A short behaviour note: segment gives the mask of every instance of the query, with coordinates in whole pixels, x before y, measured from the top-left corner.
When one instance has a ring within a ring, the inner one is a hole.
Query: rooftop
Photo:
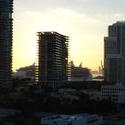
[[[92,118],[96,117],[96,115],[86,114],[77,114],[71,115],[67,115],[61,114],[63,115],[59,114],[52,114],[50,115],[49,113],[48,117],[46,114],[46,117],[43,117],[42,120],[55,120],[53,121],[58,120],[65,120],[63,121],[67,120],[65,121],[71,121],[75,119],[76,120],[84,119],[92,117]]]

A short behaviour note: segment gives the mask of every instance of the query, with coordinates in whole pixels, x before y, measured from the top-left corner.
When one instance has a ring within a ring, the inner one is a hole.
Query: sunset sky
[[[101,60],[103,60],[103,46],[104,36],[107,36],[107,31],[108,25],[120,20],[123,21],[125,18],[125,0],[14,0],[14,25],[13,58],[13,71],[21,67],[30,65],[35,62],[36,54],[36,45],[37,39],[36,32],[45,31],[56,31],[65,35],[70,36],[70,50],[71,58],[75,63],[77,65],[82,62],[83,66],[91,69],[96,70],[100,64]]]

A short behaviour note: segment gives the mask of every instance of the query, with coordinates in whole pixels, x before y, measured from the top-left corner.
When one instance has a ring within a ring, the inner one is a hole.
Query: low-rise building
[[[16,71],[13,75],[14,78],[18,78],[21,79],[25,78],[29,78],[33,80],[35,79],[35,64],[32,65],[24,67],[21,68]]]
[[[47,117],[41,118],[41,125],[101,125],[102,119],[102,117],[101,116],[86,114],[77,114],[73,115],[52,115]]]
[[[110,99],[112,102],[120,104],[125,104],[125,85],[121,84],[117,84],[115,85],[103,85],[101,89],[102,98],[105,99]]]
[[[96,89],[86,89],[84,90],[79,91],[81,92],[88,95],[90,100],[96,100],[97,101],[102,99],[101,93],[102,92]]]

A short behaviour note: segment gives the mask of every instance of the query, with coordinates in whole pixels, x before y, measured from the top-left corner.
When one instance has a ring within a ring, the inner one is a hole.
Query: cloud
[[[32,56],[29,60],[28,56],[29,57],[35,53],[35,49],[34,49],[36,41],[36,32],[41,31],[48,31],[53,30],[63,34],[71,37],[71,54],[73,59],[77,62],[81,62],[83,57],[85,61],[86,59],[86,65],[89,64],[94,61],[93,66],[89,67],[91,68],[95,67],[96,64],[96,69],[103,58],[103,38],[107,35],[107,31],[108,25],[114,23],[118,20],[124,20],[125,10],[124,6],[125,4],[125,0],[69,0],[17,0],[13,2],[15,2],[14,12],[14,38],[15,36],[14,45],[14,54],[17,56],[14,56],[15,60],[18,59],[26,60],[26,65],[34,61],[34,57]],[[94,57],[93,55],[92,51],[93,53],[94,51]],[[28,52],[27,49],[27,45],[28,47]],[[23,48],[24,54],[22,51]]]
[[[16,40],[15,41],[17,45],[15,45],[17,50],[19,55],[23,58],[28,59],[33,52],[34,49],[33,46],[37,38],[34,36],[36,36],[36,32],[43,31],[53,31],[53,30],[63,34],[66,35],[70,36],[72,42],[71,43],[71,54],[73,59],[81,61],[81,57],[80,54],[86,58],[87,54],[87,52],[93,51],[97,54],[98,53],[97,50],[99,50],[97,46],[98,43],[97,42],[100,42],[100,34],[102,37],[104,36],[99,33],[101,33],[102,27],[102,22],[99,20],[92,18],[91,17],[87,15],[82,13],[82,14],[77,12],[72,9],[58,8],[56,8],[51,11],[45,12],[47,13],[36,11],[30,11],[22,12],[22,13],[18,21],[15,22],[15,27],[16,29],[14,33],[15,33]],[[24,57],[24,53],[21,51],[23,47],[24,52],[27,51],[27,46],[29,47],[27,52]],[[32,61],[29,62],[32,62],[33,60],[33,55],[32,57]],[[95,44],[96,41],[97,44]],[[89,55],[91,55],[90,52]],[[25,31],[24,29],[25,26]],[[18,44],[17,42],[18,40]],[[17,47],[18,45],[18,49]]]
[[[37,11],[27,11],[22,15],[26,17],[21,18],[23,19],[29,18],[31,20],[37,20],[33,22],[34,24],[32,25],[40,25],[41,22],[43,28],[44,27],[54,27],[52,28],[57,29],[57,27],[61,27],[61,29],[62,29],[68,32],[68,31],[71,32],[75,31],[76,33],[76,31],[82,34],[84,33],[85,35],[87,32],[91,32],[88,30],[89,31],[85,30],[85,31],[82,29],[89,29],[95,33],[94,29],[95,28],[91,29],[95,24],[95,27],[98,23],[98,25],[102,24],[102,20],[101,22],[98,18],[93,18],[85,14],[82,14],[75,11],[71,9],[59,8],[57,8],[53,9],[53,10],[46,13],[42,12],[44,13]]]
[[[103,15],[103,13],[107,14],[114,13],[125,13],[125,7],[124,9],[125,1],[125,0],[119,0],[121,1],[117,0],[44,0],[46,1],[40,0],[26,0],[28,1],[22,0],[19,0],[15,1],[16,6],[18,7],[22,6],[20,7],[30,10],[39,11],[37,10],[47,11],[48,9],[50,10],[56,8],[62,8],[75,9],[73,10],[78,11],[82,13],[83,12],[89,14],[94,14],[98,13],[96,14],[102,13]]]

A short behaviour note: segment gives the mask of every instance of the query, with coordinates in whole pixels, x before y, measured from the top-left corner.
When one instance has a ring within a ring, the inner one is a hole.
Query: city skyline
[[[43,1],[39,0],[35,1],[28,1],[20,0],[15,0],[14,11],[15,9],[14,18],[14,46],[13,57],[14,55],[13,64],[13,70],[17,69],[23,66],[29,65],[35,62],[36,54],[36,40],[38,39],[36,36],[36,32],[45,31],[54,31],[70,36],[71,40],[70,48],[71,58],[77,66],[81,61],[84,67],[87,67],[94,70],[97,69],[100,64],[101,60],[103,60],[103,48],[104,36],[107,36],[107,31],[108,25],[113,23],[119,20],[124,20],[124,7],[125,1],[121,0],[120,2],[117,0],[101,0],[103,1],[97,0],[72,0],[70,3],[65,0],[60,1],[54,0],[49,0]]]

